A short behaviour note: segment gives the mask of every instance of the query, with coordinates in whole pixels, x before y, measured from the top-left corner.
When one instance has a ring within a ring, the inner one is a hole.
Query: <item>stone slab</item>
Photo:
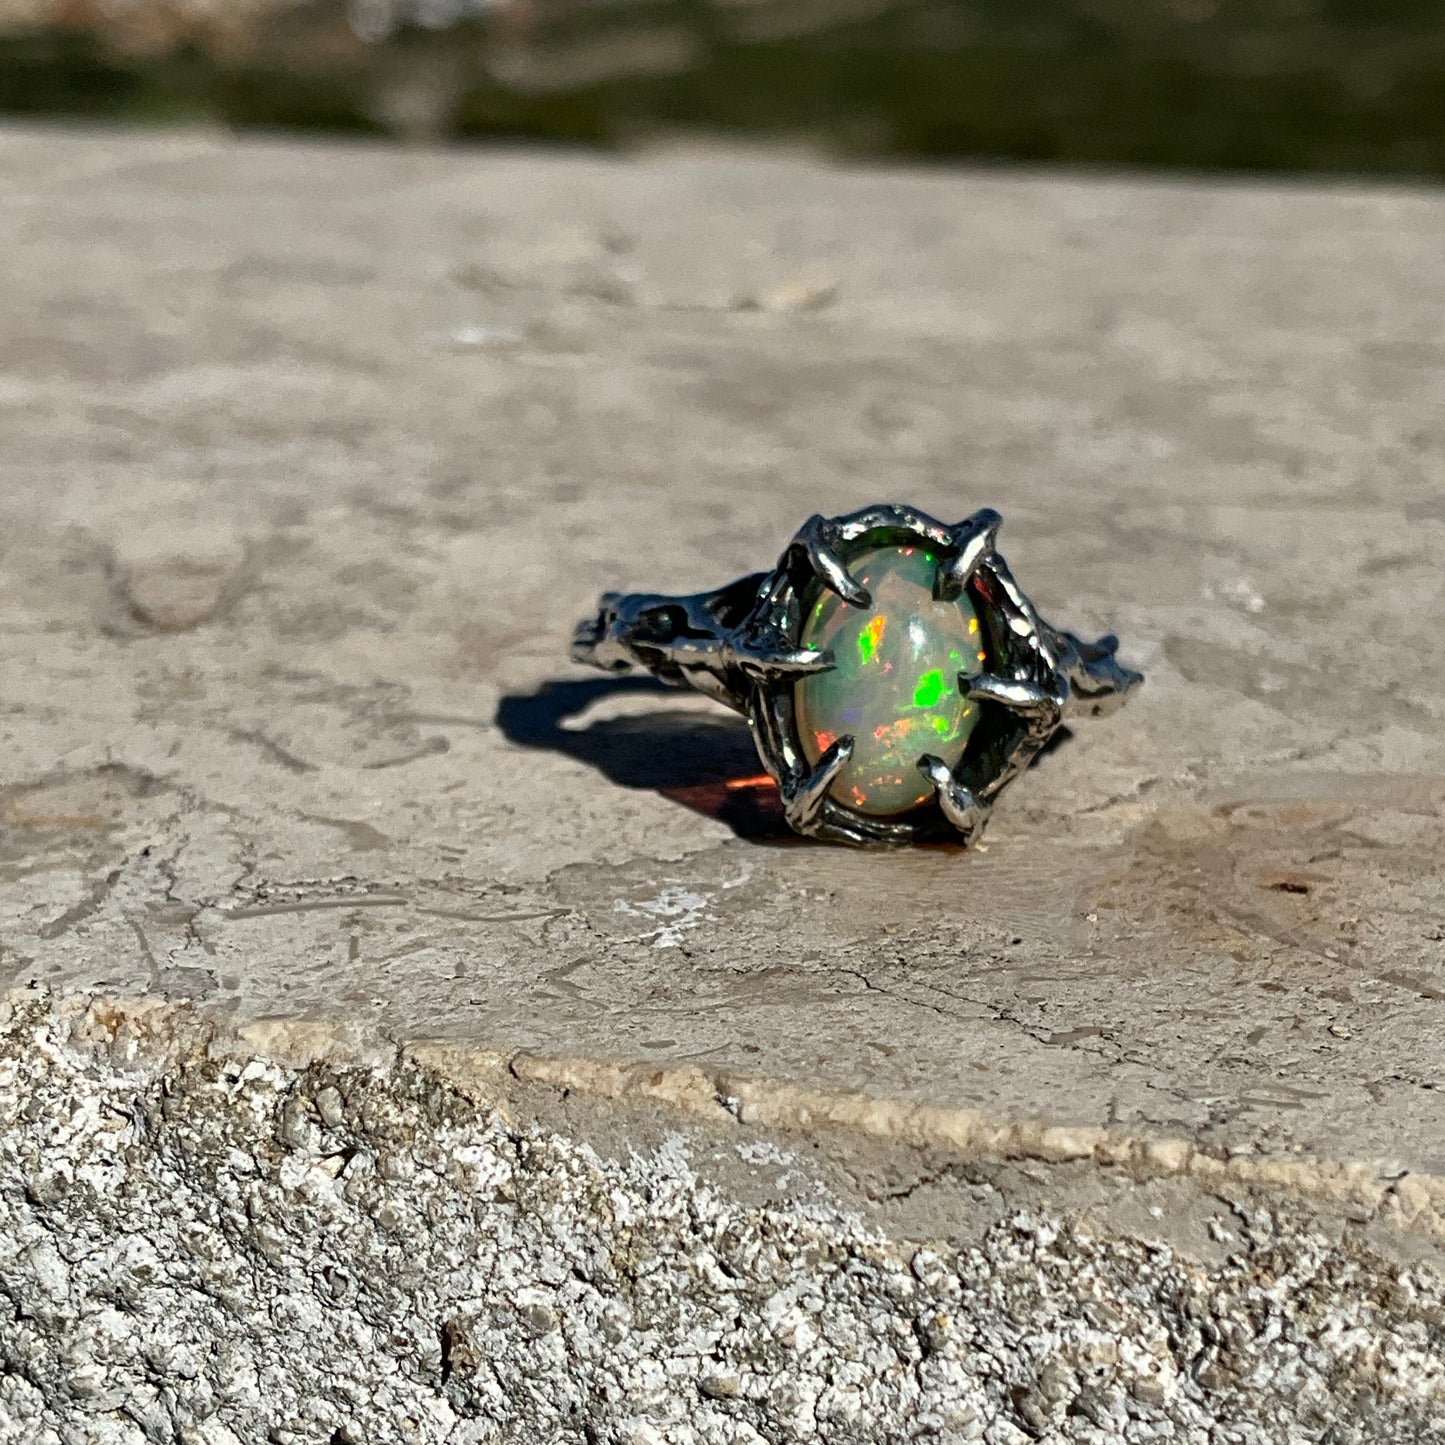
[[[967,1208],[929,1160],[967,1160],[994,1195],[1079,1217],[1117,1186],[1186,1191],[1138,1228],[1204,1250],[1193,1209],[1238,1186],[1396,1259],[1434,1257],[1445,1213],[1445,879],[1445,590],[1445,271],[1439,191],[1004,172],[897,172],[702,151],[619,158],[7,130],[0,132],[0,401],[5,525],[0,539],[0,980],[74,1018],[86,999],[160,1000],[276,1069],[419,1067],[488,1097],[592,1100],[563,1132],[628,1152],[630,1109],[660,1110],[682,1130],[742,1130],[832,1159],[831,1194],[899,1238],[962,1237]],[[806,514],[905,499],[947,518],[999,506],[1009,561],[1049,617],[1080,631],[1118,630],[1149,685],[1117,718],[1083,727],[1014,788],[979,851],[868,854],[798,843],[781,830],[743,726],[703,701],[570,667],[569,628],[602,587],[695,588],[767,564]]]

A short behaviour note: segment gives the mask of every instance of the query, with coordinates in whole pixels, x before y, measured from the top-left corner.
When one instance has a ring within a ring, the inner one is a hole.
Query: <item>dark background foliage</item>
[[[614,146],[684,130],[798,140],[846,155],[1025,160],[1205,168],[1445,175],[1445,2],[1433,0],[509,0],[444,8],[343,8],[339,3],[258,4],[220,29],[175,1],[131,8],[121,29],[112,13],[75,4],[11,14],[0,0],[0,113],[134,121],[196,119],[233,125],[398,134],[418,139],[523,136]]]

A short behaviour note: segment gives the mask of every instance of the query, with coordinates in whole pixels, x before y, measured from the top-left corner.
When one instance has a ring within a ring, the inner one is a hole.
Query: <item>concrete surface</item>
[[[892,173],[701,153],[622,160],[9,131],[0,133],[0,396],[5,528],[0,538],[0,981],[16,989],[5,1034],[0,1414],[12,1440],[1143,1440],[1445,1440],[1440,1241],[1445,1229],[1445,672],[1445,273],[1440,193],[994,173]],[[700,701],[570,669],[569,627],[604,586],[698,587],[767,563],[804,515],[902,499],[949,517],[998,505],[1010,564],[1051,619],[1120,635],[1150,684],[1117,718],[1080,728],[1010,793],[979,853],[853,854],[784,836],[741,724]],[[176,1362],[162,1333],[226,1347]],[[720,1237],[743,1240],[736,1261],[696,1264]],[[930,1310],[966,1331],[939,1344]]]

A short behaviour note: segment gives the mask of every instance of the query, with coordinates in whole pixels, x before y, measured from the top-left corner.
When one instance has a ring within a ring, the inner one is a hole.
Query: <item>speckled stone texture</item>
[[[636,1148],[604,1150],[457,1091],[415,1061],[292,1068],[232,1055],[192,1020],[124,1016],[109,1008],[60,1019],[32,999],[6,1009],[0,1067],[0,1334],[0,1442],[39,1445],[76,1441],[382,1445],[409,1441],[708,1442],[1072,1441],[1417,1442],[1445,1439],[1444,1287],[1438,1270],[1299,1228],[1299,1219],[1237,1201],[1211,1225],[1217,1256],[1206,1266],[1052,1208],[1010,1210],[965,1242],[919,1244],[887,1235],[821,1185],[816,1164],[749,1129],[724,1135],[674,1125],[652,1144],[633,1120]],[[726,1175],[750,1175],[749,1202]]]
[[[1440,1441],[1441,1240],[1445,1235],[1445,591],[1445,198],[1435,191],[829,167],[795,158],[673,153],[630,158],[0,131],[0,989],[13,990],[0,1081],[0,1426],[12,1441],[215,1442],[853,1440],[1348,1442]],[[602,588],[698,590],[768,564],[804,517],[901,500],[948,519],[998,506],[1008,561],[1048,618],[1085,636],[1117,631],[1150,683],[1107,723],[1077,729],[1012,788],[981,850],[868,854],[793,840],[741,722],[705,700],[568,665],[567,638]]]

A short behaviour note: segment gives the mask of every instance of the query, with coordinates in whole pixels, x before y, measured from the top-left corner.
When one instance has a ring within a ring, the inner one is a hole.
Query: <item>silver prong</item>
[[[958,782],[947,765],[935,755],[925,754],[919,758],[917,766],[926,779],[932,783],[941,809],[948,821],[962,834],[965,843],[971,841],[981,828],[987,817],[987,810],[973,792]]]
[[[955,545],[955,528],[942,524],[911,506],[895,504],[881,504],[864,508],[848,515],[832,519],[831,525],[835,535],[840,541],[855,541],[872,532],[901,529],[925,539],[934,546]]]
[[[822,755],[807,775],[782,791],[786,820],[795,831],[807,832],[817,820],[829,789],[841,768],[851,756],[855,740],[849,735],[836,739]]]
[[[956,555],[939,565],[935,579],[935,596],[943,600],[954,600],[961,596],[983,559],[995,551],[997,535],[1002,522],[1000,514],[992,509],[984,507],[953,529],[954,538],[959,549]]]
[[[1012,635],[1020,641],[1049,653],[1053,634],[1044,624],[1032,602],[1017,584],[1004,560],[997,552],[991,552],[981,559],[978,570],[987,573],[988,592]],[[1050,655],[1046,658],[1052,666],[1056,660]]]
[[[959,686],[971,700],[996,702],[1031,719],[1057,721],[1061,711],[1061,699],[1035,683],[985,673],[976,675],[959,674]]]
[[[828,535],[826,520],[816,513],[798,531],[790,547],[804,556],[812,570],[828,588],[842,597],[851,605],[862,608],[871,606],[871,593],[851,576]]]
[[[834,655],[830,649],[788,648],[784,642],[775,647],[760,646],[738,649],[738,661],[742,669],[751,676],[766,678],[769,674],[798,677],[829,671],[836,666]]]

